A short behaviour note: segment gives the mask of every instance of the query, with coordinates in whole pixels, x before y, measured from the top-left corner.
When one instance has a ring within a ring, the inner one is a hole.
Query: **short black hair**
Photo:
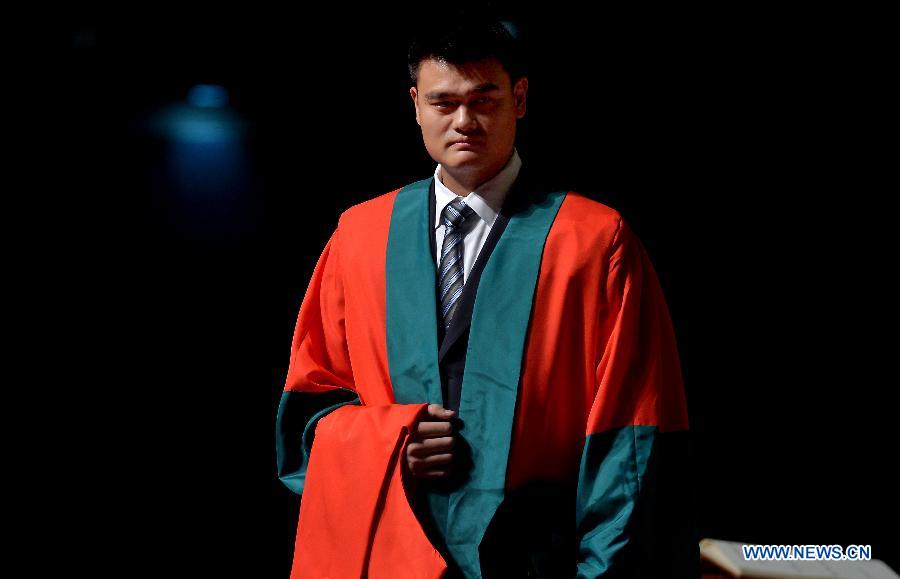
[[[430,59],[455,65],[491,58],[496,58],[509,75],[512,84],[527,73],[520,41],[512,33],[508,26],[494,16],[464,12],[459,12],[451,16],[443,16],[426,22],[410,43],[408,54],[408,69],[411,82],[416,86],[421,62]]]

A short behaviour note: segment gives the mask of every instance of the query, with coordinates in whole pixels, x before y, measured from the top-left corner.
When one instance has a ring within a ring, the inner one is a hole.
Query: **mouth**
[[[479,141],[471,139],[463,139],[452,142],[449,147],[460,149],[470,149],[474,148],[480,144]]]

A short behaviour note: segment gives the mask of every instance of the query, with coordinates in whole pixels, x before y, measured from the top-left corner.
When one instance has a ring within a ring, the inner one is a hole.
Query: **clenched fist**
[[[455,416],[455,412],[444,408],[439,404],[430,404],[427,409],[428,415],[416,423],[405,452],[406,458],[406,465],[408,472],[417,478],[428,479],[442,478],[448,475],[452,467],[453,457],[452,450],[454,445],[453,426],[449,420]]]

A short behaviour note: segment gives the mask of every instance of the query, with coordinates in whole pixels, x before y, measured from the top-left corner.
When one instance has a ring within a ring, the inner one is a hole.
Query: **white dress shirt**
[[[507,194],[518,174],[521,167],[521,160],[515,148],[509,160],[497,174],[464,197],[466,203],[475,213],[468,218],[464,224],[463,253],[463,284],[467,280],[470,272],[498,215]],[[443,241],[446,232],[441,220],[443,208],[459,196],[444,185],[441,178],[441,165],[438,164],[434,173],[436,206],[435,213],[436,263],[439,268]]]

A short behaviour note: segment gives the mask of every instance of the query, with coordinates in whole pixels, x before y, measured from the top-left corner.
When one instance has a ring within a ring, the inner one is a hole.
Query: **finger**
[[[418,477],[420,477],[428,472],[429,470],[421,458],[408,457],[406,462],[409,472]]]
[[[419,422],[415,428],[415,437],[420,440],[439,437],[443,437],[451,435],[453,431],[453,427],[451,423],[447,422]]]
[[[438,438],[423,439],[423,441],[409,444],[407,453],[412,456],[423,457],[438,453],[451,452],[455,445],[455,437],[440,437]]]
[[[444,453],[442,454],[435,454],[422,459],[421,460],[422,468],[428,470],[432,470],[436,467],[442,467],[451,463],[453,459],[453,455],[449,453]]]
[[[449,452],[455,447],[455,437],[451,436],[447,436],[445,437],[439,437],[426,439],[421,442],[425,451],[431,452],[438,451]]]
[[[452,433],[453,429],[452,423],[448,422],[421,422],[416,425],[415,431],[420,434],[430,435],[430,437],[437,436],[446,436]]]
[[[446,409],[440,404],[430,404],[428,407],[428,415],[434,418],[441,420],[445,420],[450,418],[455,415],[454,411]]]
[[[445,446],[438,448],[429,448],[421,446],[417,447],[408,447],[407,456],[411,458],[422,459],[435,455],[442,454],[452,453],[452,448],[448,448]]]
[[[410,441],[406,446],[407,452],[415,455],[424,456],[438,452],[451,452],[456,444],[456,438],[452,436],[441,436],[436,438],[427,438],[423,440]]]
[[[426,473],[435,470],[450,470],[453,466],[454,458],[452,453],[438,453],[424,457],[408,455],[405,460],[408,471],[417,475]]]

